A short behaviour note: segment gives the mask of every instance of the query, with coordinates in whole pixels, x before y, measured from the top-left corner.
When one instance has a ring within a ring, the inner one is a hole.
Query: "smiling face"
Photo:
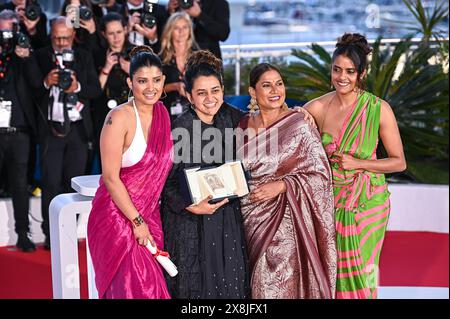
[[[252,98],[256,99],[258,105],[260,110],[269,110],[278,109],[282,107],[285,101],[286,95],[285,85],[281,76],[276,70],[268,70],[261,75],[259,79],[254,88],[250,87],[249,92]]]
[[[347,94],[353,92],[358,86],[358,77],[357,70],[354,64],[351,59],[343,55],[337,56],[332,65],[332,69],[331,76],[332,83],[335,88],[337,93],[343,94]],[[365,75],[363,74],[361,78]]]
[[[212,122],[214,116],[218,111],[223,103],[223,96],[224,94],[223,87],[219,81],[216,77],[211,75],[212,76],[201,76],[195,79],[191,93],[188,93],[188,98],[190,102],[194,105],[196,113],[202,121],[208,123]]]
[[[133,95],[137,103],[142,105],[154,105],[160,98],[162,94],[164,85],[165,77],[162,72],[158,67],[153,66],[149,67],[145,66],[138,69],[134,74],[131,81],[128,77],[127,81],[129,86],[133,91]]]

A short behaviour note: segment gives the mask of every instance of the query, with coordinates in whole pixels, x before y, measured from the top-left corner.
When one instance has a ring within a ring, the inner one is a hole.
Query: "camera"
[[[157,24],[157,20],[153,13],[154,13],[154,4],[158,4],[158,0],[144,0],[144,4],[143,11],[140,18],[141,20],[141,24],[148,28],[152,28]]]
[[[179,7],[183,9],[187,9],[191,8],[194,4],[194,1],[196,0],[178,0]]]
[[[0,42],[1,54],[6,55],[11,54],[14,50],[16,46],[19,46],[23,48],[30,48],[30,42],[28,37],[24,34],[23,33],[11,30],[0,30]]]
[[[78,97],[76,93],[68,93],[67,95],[66,93],[65,100],[66,104],[75,105],[76,105],[78,101]]]
[[[80,6],[79,9],[79,16],[81,20],[86,21],[91,20],[93,16],[93,12],[92,11],[89,7],[85,6]]]
[[[58,82],[57,86],[62,90],[66,90],[71,86],[72,82],[72,76],[71,78],[72,73],[71,69],[73,65],[74,58],[74,54],[73,50],[64,50],[62,54],[62,58],[64,69],[60,68],[58,72]]]
[[[25,15],[27,19],[33,21],[37,20],[40,16],[42,12],[42,10],[40,6],[37,1],[38,0],[30,0],[28,4],[26,5],[25,10]]]

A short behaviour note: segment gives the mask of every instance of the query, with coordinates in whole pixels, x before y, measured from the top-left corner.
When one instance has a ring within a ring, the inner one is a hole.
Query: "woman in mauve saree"
[[[252,298],[286,299],[309,298],[334,298],[336,267],[335,231],[332,188],[330,167],[317,130],[306,121],[304,114],[287,109],[285,103],[285,87],[279,71],[272,65],[264,63],[255,67],[250,74],[251,112],[258,108],[259,112],[252,112],[241,120],[239,126],[243,131],[237,137],[242,146],[237,150],[245,168],[250,174],[250,194],[241,200],[241,205],[250,261]]]
[[[379,259],[390,212],[390,196],[384,174],[406,170],[406,164],[401,140],[395,117],[389,104],[372,94],[362,89],[362,81],[366,73],[367,57],[371,50],[364,36],[357,34],[344,34],[337,44],[332,59],[332,68],[331,77],[335,91],[324,95],[308,103],[305,107],[313,116],[318,124],[324,146],[332,166],[336,223],[338,258],[337,289],[336,298],[369,299],[377,297]],[[378,160],[376,153],[380,136],[388,157]]]
[[[134,98],[130,101],[112,110],[108,115],[102,131],[101,141],[102,167],[103,171],[99,187],[93,201],[88,223],[88,242],[95,273],[95,281],[100,298],[117,299],[163,299],[170,298],[161,267],[154,257],[145,246],[149,241],[161,251],[164,243],[159,206],[159,198],[172,164],[172,145],[169,116],[165,107],[159,100],[163,91],[164,79],[161,60],[146,46],[133,49],[131,56],[129,85],[132,89]]]

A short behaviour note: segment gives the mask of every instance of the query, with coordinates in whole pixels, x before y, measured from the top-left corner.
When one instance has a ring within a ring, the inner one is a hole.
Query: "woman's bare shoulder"
[[[111,110],[106,117],[105,122],[105,124],[112,124],[112,122],[118,122],[118,124],[125,125],[130,122],[130,120],[134,114],[134,111],[132,105],[128,102],[125,103],[120,105]]]
[[[323,116],[323,112],[325,108],[330,102],[335,94],[334,92],[330,92],[325,94],[310,101],[303,106],[316,120],[317,121]]]

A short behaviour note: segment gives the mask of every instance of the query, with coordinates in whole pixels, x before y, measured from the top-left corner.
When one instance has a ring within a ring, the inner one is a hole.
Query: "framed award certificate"
[[[231,162],[228,162],[219,166],[201,167],[196,167],[185,169],[184,168],[182,186],[186,188],[184,193],[190,197],[186,200],[192,204],[197,204],[201,201],[209,196],[213,196],[209,203],[214,203],[222,200],[226,198],[235,198],[247,195],[249,192],[246,175],[243,169],[242,163],[239,161],[235,161]]]

